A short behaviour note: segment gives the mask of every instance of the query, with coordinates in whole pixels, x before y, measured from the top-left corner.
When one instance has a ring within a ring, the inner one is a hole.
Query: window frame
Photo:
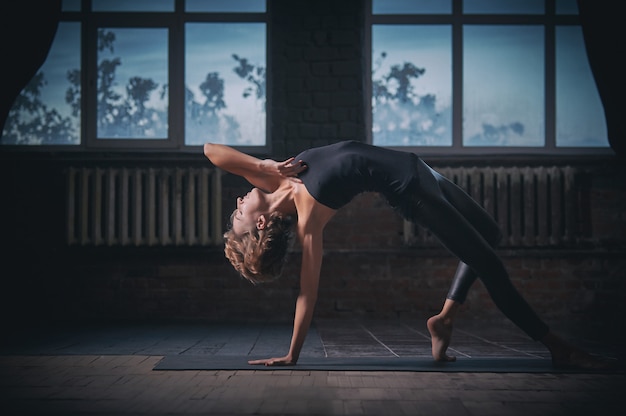
[[[117,152],[157,153],[162,152],[182,154],[197,153],[202,145],[185,145],[185,25],[192,22],[207,23],[264,23],[266,32],[265,41],[266,54],[265,144],[256,146],[235,146],[243,151],[254,153],[266,153],[271,151],[271,75],[269,54],[270,22],[269,16],[271,1],[266,1],[265,12],[242,13],[236,12],[185,12],[185,0],[174,0],[174,12],[98,12],[91,9],[91,0],[81,0],[81,11],[62,11],[60,22],[79,22],[81,29],[80,55],[81,69],[81,86],[80,145],[1,145],[0,149],[30,152],[80,153]],[[99,28],[164,28],[168,30],[168,137],[159,139],[141,138],[97,138],[96,116],[97,112],[97,33]]]
[[[382,24],[397,25],[451,25],[452,35],[452,146],[387,146],[394,149],[410,151],[426,156],[487,155],[534,155],[577,156],[586,155],[601,156],[615,154],[610,146],[604,147],[556,147],[556,26],[580,26],[579,15],[556,15],[556,0],[545,0],[545,12],[541,14],[463,14],[463,0],[452,0],[452,14],[373,14],[372,0],[366,0],[365,23],[365,44],[366,62],[365,103],[366,139],[368,143],[373,143],[372,86],[372,25]],[[544,102],[545,110],[544,145],[540,147],[496,146],[463,146],[463,28],[467,25],[525,25],[540,26],[544,28]]]

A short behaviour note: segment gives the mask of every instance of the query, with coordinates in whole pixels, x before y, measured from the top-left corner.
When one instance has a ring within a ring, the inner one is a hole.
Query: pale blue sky
[[[175,0],[92,0],[92,11],[133,11],[156,12],[170,12],[174,11],[174,6]]]
[[[432,94],[436,95],[438,108],[451,106],[452,86],[452,58],[451,27],[443,25],[426,25],[422,26],[408,25],[375,25],[372,30],[372,59],[376,60],[383,51],[387,54],[381,67],[377,69],[372,62],[373,70],[378,69],[373,76],[377,78],[387,73],[392,65],[401,65],[405,62],[411,62],[419,68],[425,69],[425,73],[412,83],[418,95]]]
[[[545,87],[544,75],[545,69],[544,59],[543,26],[464,26],[463,87],[463,137],[466,139],[482,133],[484,123],[497,127],[520,123],[524,126],[524,134],[520,136],[512,136],[508,144],[528,146],[544,144],[545,114],[544,95]]]
[[[265,0],[214,0],[210,1],[204,0],[185,0],[185,11],[190,12],[265,12]]]
[[[452,12],[452,0],[422,0],[418,1],[396,0],[372,0],[372,13],[377,14],[392,14],[409,13],[432,14],[448,14]]]
[[[585,50],[582,46],[584,42],[581,27],[574,27],[564,26],[556,28],[556,37],[558,46],[556,58],[556,87],[557,109],[556,117],[557,133],[557,145],[566,144],[572,144],[588,146],[608,146],[608,136],[602,103],[590,68]]]
[[[42,92],[42,100],[59,111],[63,115],[68,117],[71,113],[71,108],[65,102],[65,93],[70,85],[67,79],[67,71],[74,69],[80,69],[80,24],[76,22],[61,22],[58,27],[55,39],[48,54],[48,58],[44,63],[40,69],[48,83],[44,88]]]
[[[543,14],[545,9],[545,0],[463,0],[463,12],[470,14],[496,13],[515,14]]]
[[[494,145],[543,146],[545,138],[545,93],[544,26],[465,25],[463,31],[463,139],[473,138],[472,145],[487,145],[479,139],[485,125],[505,128],[515,123],[523,126],[523,135],[509,133]],[[604,113],[587,59],[580,27],[558,27],[557,32],[557,138],[559,145],[580,145],[607,146]],[[450,105],[452,93],[451,27],[443,25],[380,25],[374,25],[372,32],[372,67],[377,70],[376,61],[384,50],[387,54],[383,67],[374,74],[375,79],[388,72],[390,66],[410,62],[426,70],[425,75],[412,82],[419,95],[428,93],[436,95],[439,109]]]
[[[265,128],[266,122],[263,104],[254,97],[243,98],[244,89],[253,85],[241,78],[232,70],[240,64],[231,56],[235,54],[242,58],[246,58],[250,64],[266,68],[265,23],[187,23],[185,35],[186,42],[185,55],[185,86],[194,92],[195,99],[202,103],[204,98],[198,87],[205,80],[208,73],[217,72],[224,81],[224,99],[227,106],[223,113],[235,116],[240,124],[241,135],[244,140],[263,141],[265,137]]]
[[[121,58],[121,64],[116,68],[115,89],[122,97],[126,95],[125,89],[130,78],[138,76],[151,79],[160,85],[153,91],[149,106],[154,108],[165,109],[168,103],[167,98],[160,100],[159,96],[161,88],[169,83],[168,76],[168,30],[164,28],[105,28],[105,30],[114,32],[116,36],[113,53],[110,53],[108,49],[98,53],[98,62],[116,57]]]

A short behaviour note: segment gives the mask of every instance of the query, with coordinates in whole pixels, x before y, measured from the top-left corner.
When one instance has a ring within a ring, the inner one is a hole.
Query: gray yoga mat
[[[275,366],[249,365],[247,361],[258,357],[240,356],[174,355],[164,357],[154,368],[154,370],[265,370],[274,371],[278,370],[299,371],[397,371],[420,372],[483,372],[506,373],[572,373],[607,372],[569,369],[554,369],[549,359],[523,358],[459,358],[456,362],[448,363],[438,363],[429,358],[407,357],[302,357],[295,366]]]

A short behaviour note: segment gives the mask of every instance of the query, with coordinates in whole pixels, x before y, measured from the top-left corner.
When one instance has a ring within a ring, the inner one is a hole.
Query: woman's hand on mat
[[[251,360],[247,362],[251,365],[255,365],[276,366],[292,366],[296,364],[290,357],[284,356],[286,357],[276,358],[263,359],[257,360]]]

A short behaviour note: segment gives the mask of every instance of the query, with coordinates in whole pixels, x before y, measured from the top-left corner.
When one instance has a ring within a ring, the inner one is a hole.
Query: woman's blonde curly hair
[[[275,211],[270,214],[265,228],[261,230],[254,229],[238,237],[230,228],[224,235],[225,245],[225,255],[236,270],[245,278],[253,284],[265,283],[277,279],[281,275],[285,261],[293,239],[293,217]]]

